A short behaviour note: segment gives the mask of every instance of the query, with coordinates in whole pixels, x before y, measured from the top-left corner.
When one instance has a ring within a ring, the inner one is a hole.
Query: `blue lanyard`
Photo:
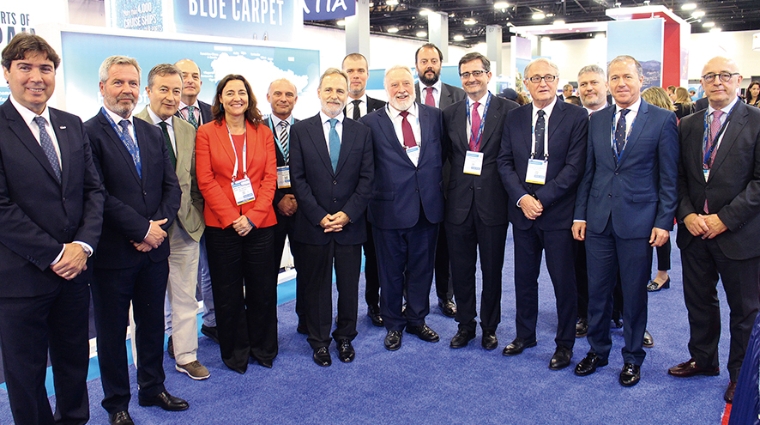
[[[715,137],[708,150],[709,136],[709,108],[705,111],[704,120],[703,143],[703,150],[705,153],[703,159],[703,169],[710,169],[712,165],[711,159],[713,153],[717,147],[718,142],[722,136],[730,120],[733,111],[736,105],[737,101],[728,113],[724,122]]]
[[[278,147],[278,148],[283,156],[284,159],[285,155],[285,152],[284,152],[279,139],[277,133],[274,128],[273,121],[270,114],[270,116],[268,120],[268,126],[272,132],[274,139],[278,142],[274,144]],[[291,115],[288,121],[291,126],[293,125],[294,121],[292,114]]]
[[[474,144],[475,148],[479,150],[480,140],[481,142],[485,121],[486,115],[489,107],[492,95],[489,90],[483,114],[481,120],[479,128],[476,134]],[[471,121],[470,110],[471,110],[469,97],[466,98],[466,104],[467,122],[472,125]],[[472,140],[472,128],[470,136],[467,140]]]
[[[120,140],[124,143],[129,143],[130,141],[126,137],[123,130],[120,126],[116,124],[110,115],[106,111],[104,107],[101,107],[101,111],[108,121],[111,126],[117,134]],[[139,147],[137,143],[137,134],[135,130],[133,138],[130,134],[130,137],[134,139],[134,144]]]
[[[638,117],[638,112],[637,110],[635,119],[631,124],[629,131],[626,131],[624,145],[623,143],[623,148],[619,153],[618,151],[614,136],[616,127],[615,116],[618,114],[613,112],[612,118],[611,133],[611,143],[614,155],[615,155],[618,163],[620,162],[625,150],[627,146],[628,138],[633,129],[633,127]],[[620,113],[622,114],[622,108]]]

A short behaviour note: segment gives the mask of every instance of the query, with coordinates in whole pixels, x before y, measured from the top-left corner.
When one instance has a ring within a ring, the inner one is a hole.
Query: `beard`
[[[428,71],[429,70],[425,70],[422,74],[418,73],[419,80],[426,86],[431,86],[433,85],[439,80],[440,72],[437,72],[433,71],[434,75],[432,78],[428,78],[425,76]]]

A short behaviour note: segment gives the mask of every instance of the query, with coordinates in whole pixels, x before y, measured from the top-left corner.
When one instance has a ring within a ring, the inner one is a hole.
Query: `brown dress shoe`
[[[668,374],[676,377],[685,378],[696,376],[698,375],[715,376],[719,375],[719,367],[709,367],[705,368],[699,367],[694,359],[690,359],[690,360],[672,367],[668,370]]]
[[[726,390],[724,394],[724,400],[728,403],[732,403],[737,383],[733,381],[730,381]]]

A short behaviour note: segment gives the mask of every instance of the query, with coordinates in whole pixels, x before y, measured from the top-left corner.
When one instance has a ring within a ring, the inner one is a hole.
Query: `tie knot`
[[[406,119],[409,114],[409,112],[407,111],[402,111],[398,114],[401,115],[403,119]]]
[[[722,110],[715,109],[712,114],[714,119],[720,119],[724,113]]]
[[[432,96],[433,92],[433,87],[426,87],[425,89],[427,93],[431,94]]]
[[[187,109],[189,113],[193,113],[195,108],[194,106],[190,105],[189,105],[185,108]]]
[[[282,120],[278,125],[280,128],[284,129],[288,127],[289,123],[286,121]],[[333,127],[335,126],[331,124],[331,127]]]
[[[130,124],[128,120],[124,119],[119,122],[119,124],[123,129],[124,131],[128,131],[129,125]]]
[[[361,100],[360,99],[356,99],[351,102],[354,106],[354,107],[358,107],[361,102]]]
[[[537,111],[537,115],[541,118],[545,116],[545,111],[541,109]]]
[[[159,122],[158,124],[162,129],[163,130],[167,130],[167,123],[164,121]]]
[[[335,128],[338,121],[337,119],[333,118],[332,117],[329,121],[331,129],[333,129]]]
[[[46,118],[44,118],[40,116],[36,116],[33,120],[38,126],[40,129],[44,129],[47,123],[45,119]]]
[[[625,117],[630,111],[629,109],[623,109],[620,111],[621,115],[621,116]]]
[[[476,101],[476,102],[473,103],[473,108],[476,109],[480,106],[480,103]]]

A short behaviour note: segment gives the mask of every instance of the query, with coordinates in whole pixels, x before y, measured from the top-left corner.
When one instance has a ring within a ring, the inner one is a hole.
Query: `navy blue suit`
[[[375,182],[368,213],[376,246],[381,286],[381,313],[387,330],[400,331],[406,326],[422,326],[429,311],[429,293],[432,280],[435,247],[438,224],[443,221],[444,212],[442,172],[442,115],[439,109],[417,104],[421,134],[419,162],[417,166],[410,160],[396,134],[386,107],[365,116],[359,121],[371,128],[375,169]],[[404,287],[407,291],[407,307],[405,317],[401,313]]]
[[[672,230],[676,206],[679,145],[675,113],[652,106],[642,100],[620,160],[616,160],[612,146],[613,118],[616,109],[613,105],[593,114],[590,119],[585,174],[578,190],[574,219],[586,221],[586,243],[589,289],[589,328],[588,339],[593,353],[606,361],[612,345],[610,334],[611,309],[607,307],[619,272],[621,276],[624,305],[623,313],[625,346],[622,350],[624,363],[642,365],[645,355],[642,345],[647,318],[647,297],[646,286],[650,276],[652,250],[648,242],[653,228]]]
[[[181,191],[160,129],[140,119],[132,118],[142,165],[142,176],[138,176],[132,157],[101,110],[97,115],[86,122],[85,127],[91,139],[96,166],[107,192],[104,213],[103,231],[95,262],[95,277],[92,287],[98,348],[98,356],[105,398],[101,404],[110,414],[128,409],[130,390],[126,351],[124,343],[130,301],[132,301],[137,332],[133,337],[139,348],[137,378],[140,396],[152,397],[164,391],[163,348],[163,309],[168,273],[169,242],[167,237],[159,247],[146,253],[139,252],[130,241],[141,242],[147,235],[151,220],[169,219],[162,227],[166,231],[172,224],[179,208]]]
[[[585,170],[588,115],[583,108],[556,100],[546,126],[548,142],[548,166],[546,172],[545,185],[526,183],[527,166],[534,148],[534,138],[532,130],[533,104],[528,104],[509,112],[501,141],[501,151],[499,155],[499,171],[509,197],[509,218],[513,225],[515,266],[516,324],[517,337],[532,342],[536,340],[536,327],[538,311],[538,280],[543,251],[545,251],[547,266],[555,292],[558,320],[555,342],[559,346],[572,349],[575,339],[575,323],[577,312],[577,297],[572,233],[573,209],[576,198],[576,191]],[[527,218],[517,203],[523,196],[532,196],[539,200],[543,207],[542,214],[533,221]]]
[[[65,243],[81,240],[96,250],[101,230],[104,193],[93,162],[90,145],[81,120],[75,116],[49,107],[50,127],[55,134],[60,149],[61,179],[60,184],[40,144],[9,99],[0,108],[0,214],[4,228],[0,234],[0,341],[2,345],[3,366],[10,404],[15,424],[52,424],[54,420],[45,390],[45,373],[48,349],[55,379],[56,401],[55,419],[69,423],[85,423],[90,418],[86,384],[88,365],[88,319],[89,301],[88,285],[92,270],[85,271],[70,282],[51,271],[50,265],[60,253]]]
[[[293,242],[297,245],[296,256],[297,268],[305,287],[308,340],[313,349],[329,346],[332,321],[332,270],[335,263],[336,283],[338,294],[338,322],[333,337],[337,340],[345,339],[352,340],[357,334],[356,329],[358,294],[358,283],[361,265],[361,246],[366,240],[366,209],[372,189],[374,170],[371,139],[369,129],[353,120],[343,118],[342,123],[342,133],[339,157],[336,170],[333,169],[324,135],[321,114],[293,125],[291,133],[291,176],[298,207],[295,216]],[[320,223],[325,216],[343,211],[350,219],[340,232],[325,233]]]

